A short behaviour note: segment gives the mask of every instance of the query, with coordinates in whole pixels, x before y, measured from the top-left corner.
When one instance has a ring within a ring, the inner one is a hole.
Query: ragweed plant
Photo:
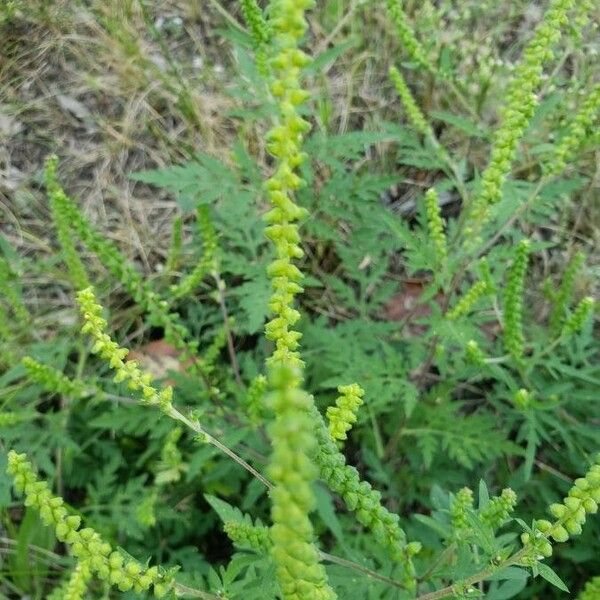
[[[235,118],[249,118],[227,164],[201,154],[185,165],[135,177],[175,192],[183,210],[174,221],[162,272],[146,275],[91,222],[59,183],[56,158],[47,159],[44,181],[64,272],[52,289],[64,306],[57,314],[42,314],[27,294],[47,265],[17,255],[0,239],[0,357],[8,372],[0,372],[0,441],[16,491],[26,497],[23,517],[13,504],[3,517],[9,537],[25,541],[41,519],[56,536],[29,544],[64,553],[65,575],[28,582],[21,550],[5,569],[15,589],[39,598],[97,598],[114,587],[133,596],[284,600],[351,598],[419,600],[485,595],[491,599],[547,594],[543,581],[563,590],[598,572],[596,545],[598,490],[598,412],[593,270],[581,232],[571,237],[569,251],[560,248],[568,196],[590,200],[589,157],[599,96],[591,77],[572,117],[559,107],[566,81],[585,61],[572,55],[546,76],[562,34],[584,20],[587,3],[551,0],[514,68],[506,91],[469,98],[454,56],[435,55],[417,27],[428,15],[442,27],[448,4],[411,5],[410,19],[400,1],[388,0],[387,9],[413,76],[394,67],[388,71],[401,105],[386,104],[379,131],[330,132],[321,69],[348,51],[336,41],[361,3],[352,8],[315,62],[300,48],[315,48],[324,8],[305,0],[239,1],[247,32],[225,11],[238,30],[230,35],[241,75],[232,94],[236,102],[255,94],[262,104]],[[62,287],[74,291],[80,319],[74,318]],[[456,98],[467,117],[444,111]],[[198,235],[189,243],[189,223],[195,211]],[[566,552],[558,546],[581,534],[581,542]],[[487,166],[478,177],[488,139],[492,144]],[[536,292],[542,271],[547,280],[545,298]],[[397,199],[381,195],[398,180]],[[573,257],[564,270],[556,263],[565,253]],[[261,139],[268,157],[252,155]],[[0,503],[8,501],[0,474]],[[581,597],[595,593],[593,579]],[[548,502],[551,519],[540,518]]]

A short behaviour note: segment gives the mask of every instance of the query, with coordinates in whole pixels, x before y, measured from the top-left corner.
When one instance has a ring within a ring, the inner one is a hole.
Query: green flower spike
[[[70,217],[69,200],[58,183],[57,175],[58,159],[54,154],[46,160],[44,173],[46,186],[48,193],[53,220],[55,225],[64,260],[70,276],[72,285],[77,289],[83,289],[91,286],[86,270],[79,256],[73,234],[73,229]]]
[[[270,38],[269,26],[265,19],[259,6],[255,0],[239,0],[242,13],[245,21],[248,26],[256,55],[256,62],[258,70],[262,75],[266,75],[268,71],[267,56],[268,46]]]
[[[15,277],[11,270],[7,261],[0,256],[0,297],[6,302],[16,318],[18,324],[24,327],[29,326],[30,319],[30,315],[21,298],[14,281]],[[8,326],[9,320],[8,316],[0,306],[2,313],[0,323],[4,330],[8,330]]]
[[[465,351],[466,358],[468,362],[475,365],[482,366],[485,364],[486,358],[485,353],[481,349],[478,343],[474,340],[469,340],[466,346]]]
[[[69,513],[62,498],[53,496],[46,482],[39,480],[25,454],[9,451],[7,473],[13,477],[15,490],[25,495],[25,505],[30,506],[38,511],[44,524],[53,527],[58,540],[70,546],[71,552],[89,572],[117,587],[122,591],[134,590],[138,593],[154,588],[154,596],[164,597],[174,582],[161,574],[157,567],[145,568],[138,562],[126,558],[118,551],[114,551],[108,543],[103,540],[97,532],[90,528],[80,529],[81,523],[80,517]]]
[[[337,597],[327,584],[325,569],[319,562],[319,553],[314,543],[312,526],[309,516],[315,505],[311,484],[317,474],[311,458],[317,448],[313,434],[314,425],[308,412],[312,405],[312,398],[296,386],[301,375],[288,367],[271,368],[270,387],[274,390],[265,400],[276,416],[268,430],[274,445],[268,472],[274,484],[271,494],[273,524],[271,528],[272,554],[277,567],[277,576],[284,600],[332,600]]]
[[[575,480],[574,485],[569,491],[562,503],[556,503],[549,506],[549,511],[556,520],[552,522],[545,520],[535,520],[533,526],[534,535],[527,533],[522,534],[521,537],[526,553],[523,564],[534,564],[540,555],[546,557],[552,554],[550,539],[560,543],[565,542],[573,535],[579,535],[586,520],[586,514],[596,514],[600,500],[600,454],[598,454],[593,465],[584,477]]]
[[[529,407],[531,400],[531,393],[526,388],[521,388],[514,393],[513,400],[513,404],[518,408],[522,410],[526,409]]]
[[[467,487],[464,487],[456,493],[450,504],[450,517],[452,525],[457,537],[462,537],[462,535],[470,529],[468,514],[473,508],[473,493],[471,489]]]
[[[435,73],[435,69],[427,57],[425,51],[419,41],[418,41],[414,32],[408,21],[402,6],[401,0],[387,0],[387,4],[388,12],[392,21],[396,28],[397,35],[399,42],[411,61],[423,68],[430,73]]]
[[[264,411],[264,399],[267,388],[267,378],[262,374],[255,377],[251,382],[246,393],[246,398],[245,405],[246,411],[252,423],[259,424]]]
[[[224,530],[235,546],[242,548],[248,548],[260,554],[265,554],[271,550],[272,546],[268,528],[264,526],[254,525],[252,523],[237,521],[229,521],[224,523]]]
[[[337,440],[342,442],[347,439],[347,433],[351,428],[357,419],[356,414],[359,408],[363,403],[364,390],[357,384],[355,383],[350,385],[337,387],[338,391],[341,395],[336,399],[336,406],[330,406],[327,410],[327,418],[329,422],[329,431],[332,437]]]
[[[582,329],[589,316],[593,313],[595,302],[593,298],[588,296],[582,299],[578,304],[572,314],[567,320],[564,325],[562,333],[563,336],[570,336]]]
[[[480,515],[481,521],[495,531],[497,529],[502,526],[514,509],[517,501],[517,497],[514,491],[509,488],[505,488],[499,496],[491,498],[488,504],[481,510]]]
[[[556,334],[559,332],[564,322],[567,309],[571,299],[576,278],[585,260],[585,256],[583,252],[577,252],[570,260],[562,275],[560,286],[556,295],[553,299],[553,305],[550,317],[549,323],[551,331]]]
[[[47,391],[75,398],[79,398],[89,393],[90,389],[84,382],[77,380],[73,380],[65,376],[62,372],[42,364],[27,355],[22,359],[22,363],[25,368],[30,379],[35,382],[43,386]]]
[[[389,75],[394,85],[398,95],[403,105],[409,122],[417,132],[428,138],[435,138],[434,134],[420,109],[417,104],[404,78],[399,70],[395,66],[391,66],[389,71]]]
[[[584,588],[577,597],[577,600],[596,600],[600,599],[600,576],[595,577],[587,582]]]
[[[567,133],[559,140],[547,165],[545,165],[545,173],[550,176],[557,176],[564,170],[568,163],[572,158],[574,153],[582,144],[589,135],[600,110],[600,84],[597,84],[586,96],[585,100],[578,112],[568,126]]]
[[[296,221],[307,213],[294,203],[293,194],[304,182],[295,172],[307,157],[301,150],[302,139],[311,126],[299,115],[299,106],[310,96],[302,88],[300,82],[301,70],[311,59],[297,47],[307,28],[305,11],[315,3],[311,0],[271,0],[270,17],[272,55],[269,66],[273,77],[270,87],[276,106],[275,124],[267,135],[267,149],[274,158],[275,171],[265,184],[272,209],[264,216],[267,223],[265,234],[273,243],[276,257],[267,270],[273,292],[268,305],[274,316],[266,325],[266,337],[275,343],[275,349],[267,360],[270,388],[274,391],[265,399],[275,416],[269,430],[273,448],[269,470],[274,486],[271,495],[273,524],[271,528],[272,554],[276,564],[278,580],[284,600],[333,600],[336,596],[327,583],[325,570],[320,564],[309,515],[315,503],[311,487],[317,473],[311,459],[317,446],[308,412],[313,404],[312,398],[300,389],[303,363],[297,350],[301,334],[292,328],[301,316],[294,306],[294,298],[302,289],[299,283],[303,275],[292,261],[303,256]]]
[[[552,0],[551,4],[537,28],[532,39],[526,47],[507,90],[505,104],[500,115],[500,125],[496,130],[489,163],[482,175],[481,190],[479,194],[474,200],[468,212],[468,222],[467,239],[477,236],[489,213],[489,206],[501,200],[503,185],[509,174],[520,141],[539,101],[535,94],[543,78],[543,65],[553,58],[553,48],[561,36],[562,30],[567,21],[567,14],[574,4],[574,0]]]
[[[438,266],[443,267],[446,262],[448,253],[446,236],[444,229],[444,221],[441,215],[438,196],[434,188],[430,188],[425,195],[425,204],[427,221],[429,236],[433,242],[435,249],[435,253]]]
[[[386,509],[381,502],[381,494],[372,488],[368,482],[362,481],[356,468],[347,465],[345,457],[339,451],[336,443],[329,433],[324,420],[317,408],[313,405],[310,410],[310,420],[316,431],[318,446],[314,458],[319,470],[321,479],[327,484],[330,489],[341,496],[349,510],[354,512],[359,522],[373,532],[378,542],[384,546],[392,559],[403,567],[403,580],[408,590],[416,590],[416,577],[411,557],[419,552],[421,545],[417,542],[407,543],[406,535],[399,524],[399,517]]]
[[[91,252],[96,254],[100,261],[116,279],[118,279],[139,306],[148,313],[151,324],[164,327],[164,338],[181,352],[180,358],[182,363],[189,363],[194,371],[201,376],[207,389],[211,388],[208,379],[208,375],[204,372],[202,362],[197,358],[198,342],[191,339],[191,335],[185,326],[181,323],[177,314],[170,311],[168,303],[152,290],[149,284],[143,277],[124,257],[117,246],[96,231],[82,214],[76,204],[61,190],[60,199],[63,218]],[[60,188],[55,179],[49,185],[57,193]],[[55,178],[55,173],[51,170],[46,172]]]
[[[483,279],[474,283],[464,295],[459,300],[454,307],[447,312],[446,317],[449,320],[454,321],[467,314],[471,311],[476,302],[489,291],[489,283]]]
[[[530,245],[529,240],[525,239],[518,244],[513,261],[508,273],[504,302],[504,344],[506,349],[515,361],[520,361],[522,357],[524,348],[524,339],[522,327],[522,313],[524,286],[524,280],[527,267]]]
[[[183,241],[183,218],[178,214],[173,221],[172,225],[171,240],[167,257],[165,264],[165,273],[170,274],[177,270],[181,262]],[[83,286],[78,289],[82,289],[88,286]]]
[[[203,249],[203,255],[190,274],[183,279],[180,283],[171,287],[172,296],[177,299],[184,297],[190,294],[198,288],[206,276],[214,272],[216,265],[217,237],[210,214],[209,207],[204,205],[199,207],[197,212],[198,226],[202,237]]]
[[[84,322],[81,332],[89,334],[95,343],[92,350],[105,360],[116,373],[114,381],[118,383],[126,381],[131,390],[141,390],[144,403],[157,406],[165,413],[169,413],[172,407],[172,390],[171,386],[158,390],[152,386],[152,376],[141,371],[135,361],[125,361],[128,350],[120,347],[106,333],[107,321],[101,317],[102,308],[97,302],[91,287],[77,293],[77,299]]]
[[[295,172],[307,156],[300,150],[303,137],[310,127],[309,123],[299,116],[298,107],[308,98],[308,94],[300,87],[300,70],[310,62],[309,57],[298,49],[298,41],[304,34],[307,27],[303,12],[312,5],[312,0],[275,0],[271,5],[273,41],[276,52],[270,63],[275,78],[270,86],[277,103],[277,117],[275,125],[268,134],[268,150],[275,159],[276,167],[275,173],[266,183],[267,193],[273,208],[264,216],[268,226],[264,232],[272,242],[276,251],[276,258],[268,267],[273,293],[268,306],[275,316],[266,326],[266,336],[277,346],[267,363],[272,365],[302,366],[297,349],[301,334],[291,329],[301,316],[293,307],[295,295],[303,290],[299,284],[302,274],[291,260],[303,257],[296,221],[307,212],[295,204],[291,195],[304,183]]]
[[[92,576],[92,573],[89,564],[85,561],[79,561],[76,566],[65,588],[62,600],[84,600],[88,583]]]

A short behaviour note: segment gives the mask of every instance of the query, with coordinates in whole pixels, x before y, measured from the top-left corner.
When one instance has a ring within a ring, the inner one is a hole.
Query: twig
[[[218,300],[223,318],[225,331],[227,340],[228,351],[236,381],[240,387],[243,387],[243,382],[241,378],[236,354],[231,331],[229,324],[229,317],[225,301],[225,294],[224,296],[225,285],[218,272],[215,270],[212,274],[217,286]]]

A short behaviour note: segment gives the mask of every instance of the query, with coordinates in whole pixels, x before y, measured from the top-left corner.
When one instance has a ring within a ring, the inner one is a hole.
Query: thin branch
[[[399,588],[406,588],[405,584],[401,582],[380,574],[355,562],[323,552],[319,552],[321,560],[332,563],[361,572],[369,577],[373,578]]]
[[[469,587],[479,583],[487,579],[502,569],[506,567],[520,563],[521,559],[527,554],[527,548],[523,548],[499,565],[489,567],[477,573],[466,579],[436,591],[417,596],[416,600],[437,600],[455,595],[459,587]]]

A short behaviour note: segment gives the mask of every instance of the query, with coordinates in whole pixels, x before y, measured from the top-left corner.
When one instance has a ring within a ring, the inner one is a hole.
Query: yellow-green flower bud
[[[349,510],[354,511],[359,522],[372,531],[377,541],[385,547],[391,558],[404,568],[403,578],[408,589],[414,590],[416,586],[416,578],[409,551],[405,533],[399,525],[399,517],[386,509],[381,502],[381,494],[373,489],[369,483],[360,479],[358,472],[355,468],[346,464],[346,460],[329,433],[323,418],[314,405],[310,408],[310,417],[317,436],[318,448],[315,453],[315,460],[320,472],[320,476],[330,489],[341,496]]]
[[[553,305],[550,317],[549,323],[551,331],[555,334],[559,332],[564,322],[567,309],[573,293],[574,284],[577,276],[585,260],[585,255],[581,252],[577,252],[570,260],[562,275],[560,286],[553,299]]]
[[[531,400],[531,393],[527,389],[521,388],[515,392],[513,398],[513,402],[516,407],[522,410],[528,408]]]
[[[447,319],[453,321],[469,313],[477,301],[489,291],[489,287],[486,281],[481,280],[474,283],[459,300],[452,309],[450,309],[446,315]]]
[[[467,360],[471,363],[475,365],[481,366],[485,364],[486,357],[484,353],[481,349],[478,344],[475,340],[469,340],[466,346],[465,351]]]
[[[73,226],[70,219],[69,206],[69,200],[66,196],[64,191],[58,182],[57,174],[58,158],[53,155],[46,160],[45,169],[45,178],[54,224],[57,230],[57,235],[72,283],[75,289],[83,289],[91,285],[85,268],[76,249]]]
[[[30,321],[30,315],[24,303],[16,285],[15,276],[11,270],[7,261],[0,256],[0,297],[6,302],[16,318],[17,322],[24,327],[28,326]],[[3,314],[0,324],[8,323],[8,317]]]
[[[425,195],[425,204],[427,221],[429,236],[433,242],[435,249],[435,254],[438,268],[444,268],[447,258],[447,242],[444,229],[445,225],[442,217],[437,193],[434,188],[430,188]]]
[[[515,492],[509,488],[505,488],[499,496],[490,499],[489,503],[480,511],[480,517],[483,523],[494,530],[498,529],[506,520],[514,509],[517,499]]]
[[[577,597],[577,600],[598,600],[600,597],[600,576],[595,577],[587,582],[584,588]]]
[[[452,498],[450,505],[450,515],[451,521],[456,537],[459,538],[463,537],[470,529],[469,520],[469,514],[473,507],[473,493],[470,488],[464,487]]]
[[[127,382],[129,387],[133,390],[140,390],[142,394],[142,402],[157,406],[166,413],[171,409],[172,390],[170,386],[159,390],[152,386],[152,375],[142,372],[135,361],[124,361],[129,350],[119,347],[106,332],[107,322],[101,317],[102,307],[97,302],[92,288],[88,288],[77,293],[77,299],[84,322],[81,332],[89,334],[95,343],[92,349],[93,352],[98,354],[116,373],[115,382]]]
[[[563,27],[567,21],[567,13],[574,4],[574,0],[553,0],[536,30],[533,37],[526,47],[507,90],[505,103],[500,115],[500,125],[495,133],[489,164],[482,175],[480,192],[468,210],[468,220],[472,235],[477,236],[489,213],[489,206],[501,200],[503,185],[510,172],[512,163],[516,154],[518,145],[539,101],[535,93],[542,80],[544,64],[553,58],[553,49],[561,35]]]
[[[60,394],[66,396],[70,396],[74,398],[78,398],[86,394],[91,388],[82,381],[78,380],[72,380],[57,370],[42,364],[31,357],[27,356],[22,358],[22,363],[25,368],[30,379],[34,382],[40,385],[49,392]]]
[[[272,546],[268,528],[263,526],[255,525],[251,523],[238,521],[228,521],[224,523],[224,531],[235,545],[244,548],[249,548],[259,553],[263,554],[268,553]]]
[[[566,134],[561,138],[555,146],[554,151],[544,169],[547,175],[556,176],[560,174],[565,168],[575,152],[589,134],[600,110],[600,84],[596,84],[586,96],[582,106],[569,124]]]
[[[73,594],[81,588],[81,581],[89,579],[88,575],[94,574],[99,578],[117,586],[122,592],[133,588],[139,593],[154,586],[155,594],[158,598],[157,585],[162,590],[171,588],[174,582],[172,578],[160,574],[156,567],[145,569],[138,563],[130,560],[125,561],[119,551],[113,551],[110,545],[92,528],[80,529],[81,521],[80,517],[69,514],[62,498],[53,496],[46,482],[38,480],[31,464],[27,460],[27,455],[9,451],[7,473],[13,477],[15,490],[25,495],[24,503],[38,511],[43,523],[54,528],[57,538],[71,547],[71,552],[78,560],[81,568],[73,582]],[[77,599],[78,595],[72,595],[73,600]]]
[[[593,312],[595,303],[592,297],[589,296],[582,299],[578,304],[570,317],[566,321],[564,325],[562,335],[567,336],[572,335],[583,328],[584,324],[592,313]]]
[[[418,132],[422,135],[428,137],[433,137],[433,132],[423,114],[417,104],[404,78],[399,70],[393,65],[389,70],[389,75],[393,83],[397,93],[404,107],[408,121],[414,128]]]
[[[180,283],[171,287],[171,293],[174,298],[179,299],[184,297],[190,294],[196,290],[202,282],[204,278],[215,270],[217,261],[216,257],[217,247],[217,236],[211,219],[209,206],[201,205],[197,211],[197,217],[198,225],[202,238],[203,252],[202,256],[190,274],[185,277]]]
[[[317,473],[312,461],[316,448],[316,443],[313,431],[314,427],[308,412],[312,404],[312,397],[297,387],[300,374],[283,365],[278,368],[271,368],[270,387],[274,390],[266,399],[267,405],[273,410],[275,418],[268,430],[273,443],[273,451],[268,472],[274,485],[271,495],[273,524],[271,528],[272,554],[277,567],[277,576],[285,600],[301,600],[310,597],[332,600],[337,597],[328,585],[325,570],[319,562],[319,555],[314,543],[312,526],[309,516],[314,507],[314,499],[311,484]]]
[[[431,73],[435,73],[435,69],[427,57],[425,51],[416,36],[412,28],[408,22],[407,17],[403,9],[401,0],[387,0],[387,6],[390,17],[396,29],[397,36],[400,43],[410,60],[414,62],[427,71]]]
[[[351,428],[357,419],[356,413],[363,402],[364,391],[357,383],[345,386],[339,386],[337,391],[341,394],[336,401],[336,406],[328,407],[326,414],[329,422],[329,431],[332,437],[337,440],[342,441],[347,440],[347,433]]]

